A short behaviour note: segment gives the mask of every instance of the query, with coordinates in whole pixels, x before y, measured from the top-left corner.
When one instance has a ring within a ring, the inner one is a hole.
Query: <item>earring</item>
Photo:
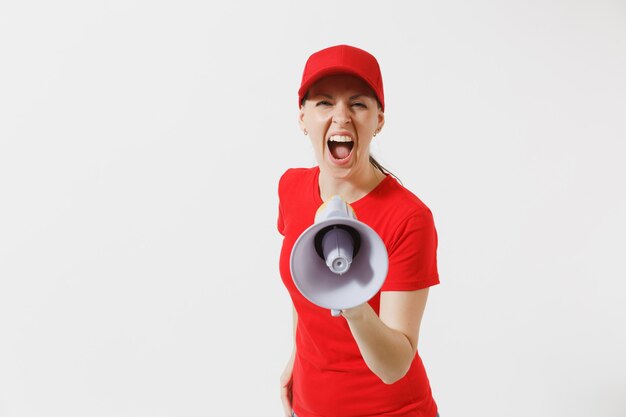
[[[308,135],[308,132],[305,127],[303,131],[304,135]]]
[[[378,129],[374,131],[373,137],[376,137],[377,135],[380,131],[379,129]]]

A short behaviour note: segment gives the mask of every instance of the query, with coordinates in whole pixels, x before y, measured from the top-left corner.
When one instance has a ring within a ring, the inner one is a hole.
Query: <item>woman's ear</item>
[[[385,118],[384,113],[383,111],[379,109],[378,115],[378,119],[377,130],[379,133],[380,131],[383,127],[385,122]]]
[[[299,127],[300,125],[301,130],[305,131],[306,130],[304,122],[304,105],[302,105],[299,110],[298,117]]]

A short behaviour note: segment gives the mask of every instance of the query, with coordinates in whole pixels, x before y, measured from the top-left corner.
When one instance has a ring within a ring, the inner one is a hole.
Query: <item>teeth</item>
[[[352,138],[348,136],[338,135],[334,135],[329,138],[330,141],[339,142],[353,142]]]

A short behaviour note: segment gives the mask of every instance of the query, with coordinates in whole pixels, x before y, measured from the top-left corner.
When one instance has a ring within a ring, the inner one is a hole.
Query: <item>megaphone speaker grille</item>
[[[323,251],[322,243],[323,239],[329,231],[336,229],[344,230],[349,233],[352,239],[353,245],[353,250],[352,257],[354,258],[358,252],[360,248],[361,244],[361,238],[359,233],[354,228],[347,225],[339,224],[332,224],[334,225],[327,226],[323,228],[318,232],[316,234],[314,239],[315,249],[319,256],[323,259],[325,258]]]

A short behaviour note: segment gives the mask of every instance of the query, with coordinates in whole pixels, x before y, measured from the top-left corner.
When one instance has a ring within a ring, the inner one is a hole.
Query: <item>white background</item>
[[[287,167],[314,165],[311,147],[297,126],[297,91],[304,62],[311,52],[340,42],[360,46],[376,55],[383,71],[387,104],[385,129],[375,140],[372,152],[433,210],[440,238],[439,263],[442,284],[432,289],[421,332],[420,349],[442,417],[626,416],[626,268],[624,264],[626,225],[626,2],[614,0],[436,1],[331,1],[304,2],[110,1],[3,1],[0,12],[0,416],[281,416],[278,379],[291,348],[290,301],[278,275],[277,180]]]

